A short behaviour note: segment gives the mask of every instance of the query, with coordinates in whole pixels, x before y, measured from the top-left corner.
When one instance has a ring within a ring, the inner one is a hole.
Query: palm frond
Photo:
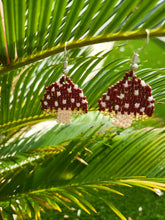
[[[124,73],[129,70],[130,57],[126,56],[120,57],[111,54],[119,48],[114,47],[110,52],[99,52],[93,56],[89,56],[89,50],[77,48],[97,43],[130,39],[137,39],[146,38],[146,29],[149,29],[150,37],[165,36],[164,21],[165,1],[151,0],[96,0],[41,0],[36,1],[30,0],[0,0],[0,125],[0,219],[13,219],[15,214],[18,219],[41,219],[40,211],[45,213],[45,209],[53,209],[62,213],[63,207],[71,208],[73,204],[79,207],[89,214],[98,210],[88,200],[90,196],[100,199],[121,219],[126,219],[120,211],[116,208],[111,199],[107,200],[102,196],[102,192],[106,191],[117,196],[123,196],[122,187],[130,187],[134,186],[144,188],[155,192],[155,188],[165,190],[165,130],[156,118],[138,123],[134,122],[132,127],[124,130],[114,127],[109,118],[96,111],[98,100],[107,89],[107,88],[123,78]],[[81,116],[73,116],[71,124],[62,125],[55,122],[57,116],[42,114],[40,101],[44,93],[44,87],[58,80],[62,74],[63,62],[63,57],[62,53],[66,41],[69,52],[69,63],[70,67],[68,75],[82,89],[88,100],[89,113]],[[153,94],[157,104],[163,102],[165,98],[164,86],[165,68],[159,68],[140,68],[136,72],[137,76],[152,86]],[[34,132],[33,125],[46,120],[54,120],[54,126]],[[155,40],[160,47],[165,47],[161,41]],[[30,136],[26,131],[33,132]],[[97,68],[101,62],[102,67]]]
[[[76,125],[76,121],[68,127],[69,126],[65,126],[65,130],[56,126],[52,129],[44,134],[36,141],[36,134],[26,138],[22,137],[18,140],[1,149],[1,175],[0,196],[3,215],[10,215],[15,213],[19,216],[24,216],[29,215],[29,217],[38,219],[39,212],[46,208],[61,211],[63,206],[70,207],[73,202],[88,213],[96,209],[86,200],[89,195],[100,197],[121,219],[125,219],[122,215],[114,206],[110,201],[104,201],[99,192],[101,190],[106,190],[116,194],[122,195],[122,192],[115,189],[115,186],[124,186],[128,187],[133,186],[142,187],[154,191],[154,187],[165,191],[165,180],[159,177],[164,175],[164,138],[164,129],[155,130],[143,129],[136,132],[130,129],[125,130],[119,133],[107,122],[101,126],[103,116],[100,115],[101,119],[97,120],[98,125],[91,128],[84,123],[85,126],[83,131],[83,120]],[[75,136],[68,139],[64,137],[63,142],[57,139],[56,135],[49,136],[54,133],[58,135],[68,135],[67,130],[77,129],[79,125],[82,130],[81,135],[79,130]],[[10,207],[6,209],[6,205],[10,199]],[[52,137],[46,139],[45,136]],[[89,165],[84,164],[84,160]],[[47,179],[45,182],[45,175]]]
[[[99,1],[90,0],[81,2],[77,0],[70,1],[64,0],[51,0],[48,4],[46,0],[37,2],[31,1],[24,1],[16,0],[13,4],[9,1],[2,1],[3,5],[4,16],[6,32],[2,31],[0,33],[1,44],[0,45],[0,51],[3,51],[3,58],[1,54],[2,61],[5,65],[7,57],[10,59],[11,65],[0,69],[1,74],[8,71],[25,65],[57,53],[62,52],[66,41],[69,41],[67,48],[71,49],[97,43],[118,40],[145,38],[146,36],[145,30],[146,28],[150,29],[150,37],[163,36],[165,35],[164,28],[163,29],[165,2],[164,1],[160,2],[157,0],[152,1],[152,3],[148,0],[142,1],[138,0],[134,1],[126,0],[120,2],[115,0]],[[5,51],[5,35],[7,39],[7,48],[9,52],[9,58],[8,56]],[[0,20],[0,26],[2,30],[2,23]],[[17,62],[13,61],[18,57]]]
[[[44,87],[58,80],[62,73],[63,64],[61,61],[62,57],[59,55],[34,64],[31,66],[20,69],[20,71],[12,71],[10,75],[6,75],[2,77],[0,111],[0,129],[1,135],[5,135],[1,139],[1,144],[8,140],[19,130],[28,126],[31,126],[39,122],[50,119],[54,119],[57,117],[53,115],[46,115],[42,113],[41,108],[40,100],[43,96],[44,92]],[[125,71],[127,71],[130,59],[121,58],[113,60],[111,58],[111,54],[114,49],[107,53],[100,52],[94,56],[83,56],[81,52],[71,51],[71,56],[69,62],[71,65],[68,75],[83,89],[84,93],[88,98],[89,110],[97,110],[98,104],[98,100],[107,89],[108,86],[110,86],[120,80],[123,76]],[[164,101],[164,83],[165,69],[151,69],[142,69],[136,72],[138,76],[142,78],[153,87],[153,95],[157,102],[161,102]],[[111,60],[99,70],[96,69],[98,64],[105,59],[106,57],[105,64],[107,60]],[[97,74],[89,80],[87,80],[94,70]],[[71,58],[75,55],[80,55],[75,59]]]
[[[2,96],[1,103],[0,116],[1,114],[0,121],[1,125],[0,129],[3,129],[3,134],[7,128],[13,124],[14,126],[22,124],[27,124],[28,120],[34,121],[41,120],[48,117],[48,116],[41,115],[40,100],[43,96],[44,92],[44,87],[49,85],[49,84],[58,80],[62,73],[62,63],[51,65],[45,61],[41,62],[20,71],[19,78],[15,79],[16,73],[18,73],[13,71],[9,76],[3,77],[1,94]],[[108,53],[98,56],[86,57],[88,58],[83,57],[78,59],[75,65],[73,65],[68,74],[74,82],[75,80],[79,86],[83,88],[84,94],[88,97],[89,107],[90,108],[96,109],[98,105],[97,101],[107,89],[108,86],[110,86],[120,80],[123,76],[125,71],[127,71],[127,63],[131,61],[128,59],[117,59],[110,62],[104,67],[100,69],[94,77],[90,80],[85,83],[86,79],[91,73],[97,65],[98,63],[102,61],[104,57],[107,57]],[[153,94],[157,102],[164,101],[164,77],[165,69],[150,70],[152,69],[143,69],[136,72],[138,76],[144,79],[148,83],[152,86],[153,90]],[[31,119],[28,117],[32,117]]]

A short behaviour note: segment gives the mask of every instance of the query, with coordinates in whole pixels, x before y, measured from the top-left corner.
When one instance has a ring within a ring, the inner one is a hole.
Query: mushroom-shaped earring
[[[50,112],[55,113],[57,113],[57,122],[60,123],[64,124],[72,122],[71,121],[71,119],[72,113],[76,114],[80,114],[87,113],[88,111],[88,103],[86,99],[86,96],[83,95],[83,93],[82,89],[78,88],[78,85],[74,84],[71,80],[67,75],[68,71],[67,67],[68,63],[66,59],[66,43],[65,46],[64,56],[65,55],[64,67],[63,71],[64,75],[60,78],[58,82],[53,83],[47,87],[45,87],[46,91],[44,95],[44,99],[41,99],[42,107],[41,109],[48,113]]]
[[[143,119],[147,116],[151,117],[153,113],[154,109],[154,104],[155,100],[154,98],[153,100],[151,87],[142,80],[140,78],[138,79],[134,72],[137,68],[138,51],[144,49],[144,46],[143,48],[139,48],[134,54],[132,62],[130,71],[125,74],[124,78],[115,84],[108,88],[108,92],[104,93],[102,98],[98,100],[99,104],[99,109],[104,115],[108,115],[115,119],[111,122],[115,125],[119,127],[127,128],[127,127],[131,126],[133,118],[134,119]],[[149,33],[147,29],[147,44],[149,40]]]

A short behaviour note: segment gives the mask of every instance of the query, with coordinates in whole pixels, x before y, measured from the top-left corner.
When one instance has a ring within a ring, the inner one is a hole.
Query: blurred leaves
[[[115,185],[130,187],[131,185],[146,188],[152,190],[155,188],[165,189],[164,179],[156,178],[164,175],[164,168],[163,164],[164,158],[164,137],[164,129],[155,130],[144,129],[137,131],[129,128],[118,133],[115,127],[114,129],[106,116],[103,124],[103,116],[96,114],[93,118],[93,125],[91,128],[86,122],[89,116],[83,116],[84,120],[76,119],[72,124],[63,126],[63,128],[56,125],[55,127],[43,134],[38,133],[28,137],[21,137],[16,141],[1,149],[1,163],[0,165],[1,173],[0,177],[1,183],[0,191],[1,205],[10,198],[11,209],[4,208],[3,215],[10,215],[15,213],[19,216],[26,216],[27,214],[33,218],[38,219],[39,213],[43,208],[54,209],[61,211],[62,209],[61,204],[69,208],[72,201],[86,212],[90,213],[89,209],[95,211],[94,207],[87,200],[89,194],[94,195],[102,200],[118,215],[123,218],[122,215],[112,203],[104,200],[101,196],[101,190],[107,190],[122,195],[122,193],[114,189]],[[70,139],[67,138],[68,134],[67,130],[75,134],[75,137],[71,136]],[[153,177],[149,179],[143,178],[144,174]],[[74,131],[74,126],[78,128],[77,135]],[[82,161],[86,161],[89,165],[85,165]],[[60,140],[60,136],[64,137],[63,141]],[[57,135],[59,136],[59,140],[57,140]],[[83,160],[77,160],[78,157]],[[20,204],[19,208],[16,204]]]
[[[165,2],[157,0],[152,1],[148,0],[143,1],[139,0],[132,1],[130,0],[119,1],[115,0],[108,0],[104,1],[100,0],[95,1],[95,0],[82,1],[76,0],[51,0],[48,2],[45,0],[35,2],[32,0],[27,1],[23,0],[14,0],[14,3],[10,0],[6,1],[2,0],[1,11],[1,17],[3,11],[6,31],[5,33],[2,28],[3,18],[0,22],[0,27],[2,31],[0,33],[0,52],[1,50],[0,58],[5,68],[1,68],[0,73],[3,74],[14,69],[39,60],[49,56],[63,51],[64,43],[68,41],[68,49],[71,49],[98,43],[110,41],[143,38],[146,36],[145,29],[150,29],[150,37],[165,36],[164,27],[164,16]],[[7,47],[5,44],[5,36],[7,40]],[[9,50],[9,54],[7,54],[5,49]],[[11,64],[8,66],[5,64]]]
[[[46,209],[52,209],[61,212],[64,206],[70,210],[73,203],[89,214],[97,211],[93,204],[87,199],[91,196],[101,200],[122,219],[126,219],[113,203],[111,199],[107,200],[101,195],[103,191],[110,192],[117,195],[124,196],[116,186],[129,187],[136,186],[154,191],[154,187],[165,191],[165,143],[165,131],[161,122],[156,118],[136,122],[128,129],[117,128],[112,125],[110,119],[97,112],[98,105],[97,101],[107,89],[111,85],[123,78],[125,72],[129,70],[133,52],[144,45],[147,27],[150,31],[150,36],[164,36],[164,17],[165,1],[131,0],[116,1],[74,0],[27,1],[23,0],[0,0],[1,5],[0,36],[0,60],[1,64],[0,75],[0,215],[2,219],[14,219],[13,214],[17,215],[18,219],[41,219],[41,213]],[[63,62],[63,54],[64,44],[68,41],[67,48],[69,52],[69,71],[68,76],[82,89],[87,97],[90,112],[85,115],[73,116],[71,124],[62,125],[55,123],[56,115],[46,115],[42,113],[40,101],[44,93],[44,87],[58,80],[62,74]],[[139,68],[136,72],[137,76],[143,79],[152,86],[153,95],[157,102],[155,115],[159,116],[164,112],[163,105],[157,103],[165,101],[165,95],[164,43],[158,39],[153,39],[144,51],[140,51]],[[80,47],[97,43],[125,39],[137,39],[123,47],[114,46],[113,50],[106,52],[101,51],[93,56],[89,55],[89,48],[80,49]],[[39,130],[35,131],[34,125],[40,122],[53,120],[54,124],[49,127],[38,124]],[[3,20],[5,24],[6,31],[4,33]],[[4,20],[2,16],[2,9],[4,13]],[[7,47],[5,41],[5,36],[7,41]]]

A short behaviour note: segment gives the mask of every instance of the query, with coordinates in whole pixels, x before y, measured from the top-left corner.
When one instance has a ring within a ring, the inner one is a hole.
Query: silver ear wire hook
[[[64,53],[64,61],[63,70],[63,74],[66,76],[68,73],[68,65],[67,56],[67,52],[66,45],[67,47],[67,42],[65,42]]]
[[[148,45],[149,41],[149,31],[150,30],[146,29],[147,36],[147,40],[145,44],[142,48],[138,48],[134,54],[133,57],[132,62],[130,66],[130,69],[131,71],[135,71],[138,67],[137,61],[139,56],[138,52],[144,49],[146,49],[144,48]]]

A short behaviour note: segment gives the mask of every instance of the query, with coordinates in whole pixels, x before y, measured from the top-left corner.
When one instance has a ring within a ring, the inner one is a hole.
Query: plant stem
[[[142,39],[147,37],[146,35],[146,31],[138,31],[140,30],[126,33],[116,33],[107,35],[103,35],[89,38],[83,39],[84,40],[73,41],[67,44],[67,50],[72,49],[79,48],[85,46],[87,46],[99,43],[109,42],[114,41],[127,40]],[[34,55],[32,55],[25,59],[20,60],[17,62],[13,64],[5,66],[0,68],[0,74],[4,74],[4,73],[8,74],[8,72],[24,66],[35,62],[45,58],[56,54],[64,51],[64,49],[65,45],[59,45],[43,51]],[[158,29],[154,30],[151,30],[150,33],[150,38],[158,37],[162,37],[165,36],[165,29]]]

